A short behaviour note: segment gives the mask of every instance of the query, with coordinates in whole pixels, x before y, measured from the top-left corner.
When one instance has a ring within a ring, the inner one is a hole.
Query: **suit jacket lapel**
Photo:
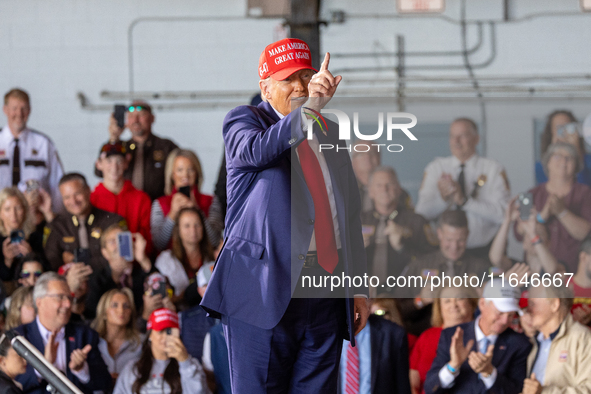
[[[30,329],[28,333],[29,335],[28,339],[34,347],[35,346],[40,352],[44,353],[44,349],[45,349],[43,338],[42,338],[36,321],[35,321],[30,324]]]
[[[65,327],[65,333],[64,337],[66,348],[66,363],[65,365],[68,379],[73,380],[73,376],[74,377],[69,368],[70,358],[72,351],[76,349],[75,337],[75,333],[72,325],[68,323]]]
[[[492,361],[493,366],[497,366],[500,365],[500,362],[506,353],[507,347],[507,335],[508,331],[506,329],[505,332],[501,333],[498,337],[495,343]]]

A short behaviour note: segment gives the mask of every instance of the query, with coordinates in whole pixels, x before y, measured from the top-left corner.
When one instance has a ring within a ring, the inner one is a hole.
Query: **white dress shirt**
[[[66,362],[66,350],[65,327],[62,328],[55,337],[55,341],[59,342],[57,352],[56,359],[53,365],[59,370],[66,374],[68,366]],[[70,370],[84,385],[90,381],[90,377],[88,363],[85,361],[83,368],[78,371]],[[36,322],[43,341],[44,348],[45,347],[51,334],[51,331],[47,330],[40,321],[37,315]],[[41,375],[35,370],[37,377],[41,379]]]
[[[449,370],[446,363],[439,372],[439,377],[442,388],[450,388],[453,384],[455,379],[459,374],[453,375]],[[481,329],[479,327],[480,316],[476,318],[474,323],[475,327],[476,346],[478,349],[478,345],[483,338],[487,338],[490,344],[495,344],[498,337],[498,335],[493,335],[485,336]],[[488,377],[484,377],[481,373],[479,377],[483,382],[486,388],[489,389],[493,386],[496,380],[497,376],[497,370],[494,366],[492,373]]]
[[[464,174],[465,178],[466,202],[462,208],[466,213],[468,221],[469,233],[467,244],[467,248],[474,248],[488,245],[496,234],[503,220],[506,207],[510,199],[510,191],[508,182],[503,166],[493,160],[480,157],[475,154],[465,162]],[[439,157],[434,160],[426,167],[416,207],[415,212],[422,215],[428,220],[436,220],[445,210],[455,208],[454,202],[443,200],[438,188],[438,181],[443,173],[451,174],[452,179],[457,181],[461,170],[461,163],[454,155],[443,158]],[[482,186],[477,186],[479,180]]]
[[[53,212],[59,212],[62,208],[62,199],[58,187],[59,181],[64,173],[62,165],[57,152],[50,138],[40,132],[27,128],[20,133],[18,142],[20,154],[20,181],[17,186],[23,193],[26,189],[26,181],[32,179],[38,180],[41,187],[49,193],[52,199]],[[15,144],[15,139],[9,128],[6,126],[0,130],[0,189],[12,186],[13,155]]]

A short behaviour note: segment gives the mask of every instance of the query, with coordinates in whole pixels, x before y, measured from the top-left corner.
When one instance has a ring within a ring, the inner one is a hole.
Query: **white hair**
[[[67,286],[67,281],[65,277],[60,275],[53,271],[49,271],[42,274],[38,279],[34,287],[33,294],[33,302],[36,313],[37,311],[36,300],[42,298],[47,295],[49,283],[53,281],[57,281],[65,283]]]

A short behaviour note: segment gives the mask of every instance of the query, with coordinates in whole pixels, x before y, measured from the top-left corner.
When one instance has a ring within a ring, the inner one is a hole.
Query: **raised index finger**
[[[319,72],[325,71],[328,70],[328,67],[330,59],[330,54],[328,51],[325,55],[325,57],[321,65]]]

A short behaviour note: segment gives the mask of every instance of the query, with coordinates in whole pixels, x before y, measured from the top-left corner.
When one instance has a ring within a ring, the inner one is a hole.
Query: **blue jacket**
[[[389,394],[393,393],[402,394],[411,394],[409,375],[409,349],[406,331],[399,325],[374,314],[371,314],[368,319],[369,329],[370,329],[371,363],[370,369],[371,373],[370,382],[370,390],[371,394]],[[342,394],[342,380],[338,385],[338,393]],[[338,380],[342,379],[340,372]]]
[[[280,120],[270,104],[264,102],[256,106],[240,106],[229,112],[224,121],[223,134],[226,150],[228,209],[227,208],[225,242],[201,305],[215,316],[226,315],[264,329],[270,329],[276,326],[286,311],[303,266],[303,256],[307,253],[313,231],[314,207],[294,148],[306,138],[302,132],[300,111],[296,110]],[[321,144],[340,145],[343,149],[323,151],[331,176],[339,223],[344,275],[363,275],[366,271],[366,259],[361,230],[360,212],[361,206],[359,193],[345,141],[339,141],[336,123],[329,123],[329,136],[315,130]],[[347,299],[347,319],[350,337],[353,326],[353,301]],[[367,289],[356,290],[346,289],[347,296],[352,297],[354,293],[367,293]]]
[[[87,357],[87,361],[90,375],[90,381],[86,384],[81,383],[72,373],[68,367],[66,377],[85,394],[108,393],[111,387],[112,378],[103,360],[98,347],[99,337],[97,332],[83,325],[68,323],[65,327],[66,355],[66,367],[69,363],[72,350],[81,349],[89,343],[92,347]],[[46,381],[39,382],[33,367],[29,364],[25,373],[18,376],[16,380],[22,384],[24,393],[44,394],[48,393],[45,389],[47,385]],[[14,330],[24,337],[43,354],[44,350],[43,340],[40,333],[36,320],[31,323],[20,326]]]
[[[523,382],[526,377],[527,359],[532,346],[527,337],[508,328],[497,337],[493,353],[492,364],[497,370],[497,377],[489,392],[503,394],[520,393],[523,387]],[[448,389],[440,388],[439,371],[451,360],[449,351],[452,337],[458,327],[452,327],[442,330],[436,356],[427,375],[424,387],[424,392],[433,394],[446,392],[455,393],[483,393],[487,392],[485,385],[476,373],[470,367],[467,360],[461,365],[459,375],[455,378],[453,386]],[[464,345],[472,339],[476,342],[475,327],[475,321],[458,325],[464,330]],[[475,343],[473,349],[477,351],[477,344]]]

